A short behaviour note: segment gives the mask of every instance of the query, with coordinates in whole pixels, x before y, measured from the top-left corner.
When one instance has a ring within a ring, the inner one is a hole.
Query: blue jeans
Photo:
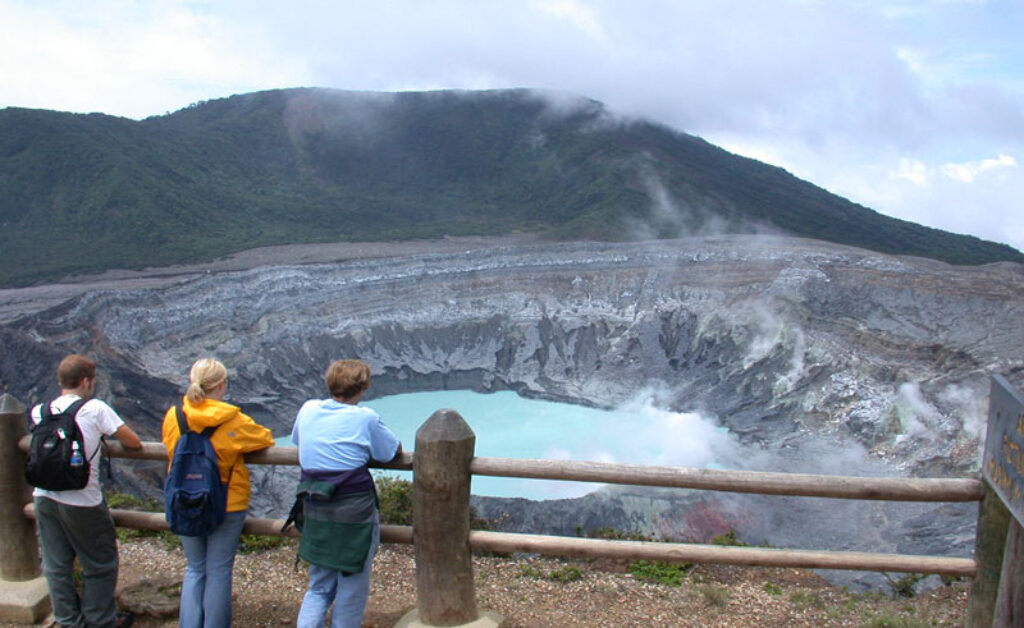
[[[234,560],[246,514],[245,511],[227,512],[225,519],[209,536],[203,537],[180,536],[187,562],[181,593],[179,616],[179,626],[186,628],[225,628],[231,625],[232,575]]]
[[[371,546],[361,573],[343,576],[341,572],[311,564],[309,570],[310,581],[308,589],[303,599],[297,620],[297,628],[322,628],[329,608],[333,605],[331,628],[359,628],[362,624],[363,615],[369,594],[373,561],[379,544],[380,529],[379,524],[379,516],[375,513]]]
[[[118,554],[114,524],[105,503],[90,507],[66,505],[45,497],[35,497],[34,501],[44,574],[47,580],[55,620],[63,626],[78,627],[105,627],[114,625],[117,613],[115,594],[118,571]],[[82,569],[82,598],[78,597],[73,576],[73,563],[77,556]]]

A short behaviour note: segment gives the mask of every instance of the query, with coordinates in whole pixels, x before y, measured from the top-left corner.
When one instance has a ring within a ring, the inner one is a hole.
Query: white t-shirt
[[[103,499],[99,478],[101,435],[111,436],[125,423],[110,406],[98,399],[90,399],[79,410],[76,416],[76,421],[83,436],[86,457],[90,460],[90,473],[88,482],[84,489],[60,491],[54,491],[37,488],[33,491],[33,496],[46,497],[67,505],[89,507],[99,505]],[[51,412],[55,413],[63,411],[80,397],[69,394],[54,399],[50,405]],[[41,405],[32,408],[31,418],[37,425],[41,420]]]

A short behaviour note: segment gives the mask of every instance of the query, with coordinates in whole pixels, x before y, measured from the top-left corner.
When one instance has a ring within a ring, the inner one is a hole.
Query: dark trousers
[[[114,525],[105,502],[93,507],[69,506],[44,497],[36,497],[34,501],[38,534],[41,546],[43,570],[48,584],[55,620],[63,626],[101,628],[115,625],[117,613],[115,598],[118,570],[118,555]],[[80,599],[74,583],[73,566],[76,556],[81,566],[82,594]]]

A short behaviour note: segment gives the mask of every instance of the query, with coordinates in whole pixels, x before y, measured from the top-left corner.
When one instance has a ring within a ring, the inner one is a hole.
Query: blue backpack
[[[206,536],[212,533],[225,519],[227,501],[227,485],[221,481],[217,456],[210,442],[210,438],[218,426],[212,426],[200,432],[189,431],[182,406],[177,406],[175,410],[180,434],[171,462],[165,487],[165,515],[171,531],[182,536]]]

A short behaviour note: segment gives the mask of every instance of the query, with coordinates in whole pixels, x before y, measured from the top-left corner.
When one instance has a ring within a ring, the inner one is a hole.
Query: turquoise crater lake
[[[641,393],[633,400],[613,410],[605,410],[563,403],[524,398],[509,390],[486,394],[460,390],[400,394],[378,398],[360,403],[377,411],[385,422],[400,438],[406,450],[414,450],[416,430],[438,409],[448,408],[456,410],[476,434],[476,456],[487,457],[574,460],[695,467],[714,466],[715,457],[731,443],[728,432],[696,413],[673,412],[658,408],[653,393]],[[597,489],[600,484],[476,476],[472,481],[472,493],[476,495],[546,499],[577,497]],[[376,471],[401,477],[411,479],[410,472]],[[278,445],[290,446],[290,439],[286,436],[278,439]]]

